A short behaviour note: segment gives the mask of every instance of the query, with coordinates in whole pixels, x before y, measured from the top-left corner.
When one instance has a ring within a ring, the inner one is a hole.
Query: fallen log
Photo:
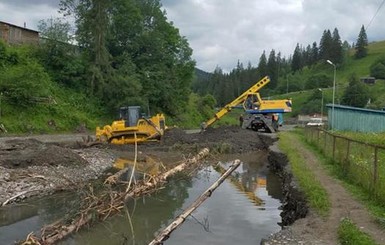
[[[117,213],[123,208],[126,201],[130,198],[134,198],[152,191],[156,189],[160,184],[165,182],[168,177],[182,170],[188,166],[199,161],[209,154],[209,150],[205,147],[199,154],[192,158],[186,160],[174,168],[156,177],[152,178],[148,181],[143,180],[139,182],[134,186],[128,190],[120,192],[113,192],[105,193],[102,197],[97,197],[92,194],[92,189],[90,195],[84,199],[85,201],[82,206],[83,207],[77,216],[70,222],[60,221],[46,226],[42,228],[41,237],[39,238],[33,235],[29,235],[30,240],[32,238],[40,244],[48,245],[53,244],[65,238],[69,235],[83,227],[92,223],[95,217],[100,220],[104,220]]]
[[[170,235],[178,226],[182,224],[191,213],[204,202],[227,177],[240,165],[240,160],[235,160],[233,163],[223,175],[209,188],[200,196],[181,214],[167,227],[162,231],[159,234],[154,240],[149,243],[149,245],[158,245],[163,244],[164,241],[168,239]]]

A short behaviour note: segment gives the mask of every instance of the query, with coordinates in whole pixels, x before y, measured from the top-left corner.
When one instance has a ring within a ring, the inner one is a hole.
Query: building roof
[[[356,111],[367,112],[372,113],[385,114],[385,111],[369,109],[355,107],[339,105],[334,105],[334,108],[341,109]],[[333,107],[333,104],[327,104],[326,107],[331,108]]]
[[[34,30],[27,28],[26,28],[19,26],[6,22],[0,21],[0,24],[4,24],[14,27],[22,29],[29,31],[30,31],[34,32],[39,33],[39,31]]]

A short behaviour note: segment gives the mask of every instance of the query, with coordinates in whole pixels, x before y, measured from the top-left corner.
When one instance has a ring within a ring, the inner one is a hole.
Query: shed
[[[360,81],[366,84],[375,84],[375,79],[376,81],[375,77],[362,77],[361,76]]]
[[[328,119],[329,117],[328,125],[330,129],[338,130],[343,131],[368,132],[385,132],[385,111],[381,110],[376,110],[368,109],[346,106],[338,105],[334,105],[334,115],[335,117],[333,121],[333,104],[327,104],[326,106],[328,109]]]
[[[0,21],[0,39],[4,40],[7,43],[12,45],[23,44],[38,44],[39,40],[39,32],[34,30],[23,27],[18,26],[8,23]]]

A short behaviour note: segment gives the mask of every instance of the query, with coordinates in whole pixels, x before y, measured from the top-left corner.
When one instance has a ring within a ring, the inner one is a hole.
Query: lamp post
[[[321,123],[323,120],[323,90],[319,88],[318,90],[321,91],[322,96],[321,101]]]
[[[336,65],[332,62],[330,60],[326,60],[328,61],[326,62],[334,67],[334,73],[333,86],[333,90],[332,107],[332,122],[331,127],[333,131],[334,129],[334,125],[335,127],[334,123],[335,117],[334,109],[335,105],[335,91],[336,75]]]

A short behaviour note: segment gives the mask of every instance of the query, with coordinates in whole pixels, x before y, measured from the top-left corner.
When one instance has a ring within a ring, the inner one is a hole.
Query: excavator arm
[[[206,122],[204,127],[206,128],[210,126],[229,112],[230,112],[232,108],[246,101],[246,100],[250,94],[255,94],[263,87],[268,83],[270,82],[270,77],[266,76],[263,78],[243,93],[238,97],[226,105],[219,111],[215,114],[213,118],[210,119]]]

